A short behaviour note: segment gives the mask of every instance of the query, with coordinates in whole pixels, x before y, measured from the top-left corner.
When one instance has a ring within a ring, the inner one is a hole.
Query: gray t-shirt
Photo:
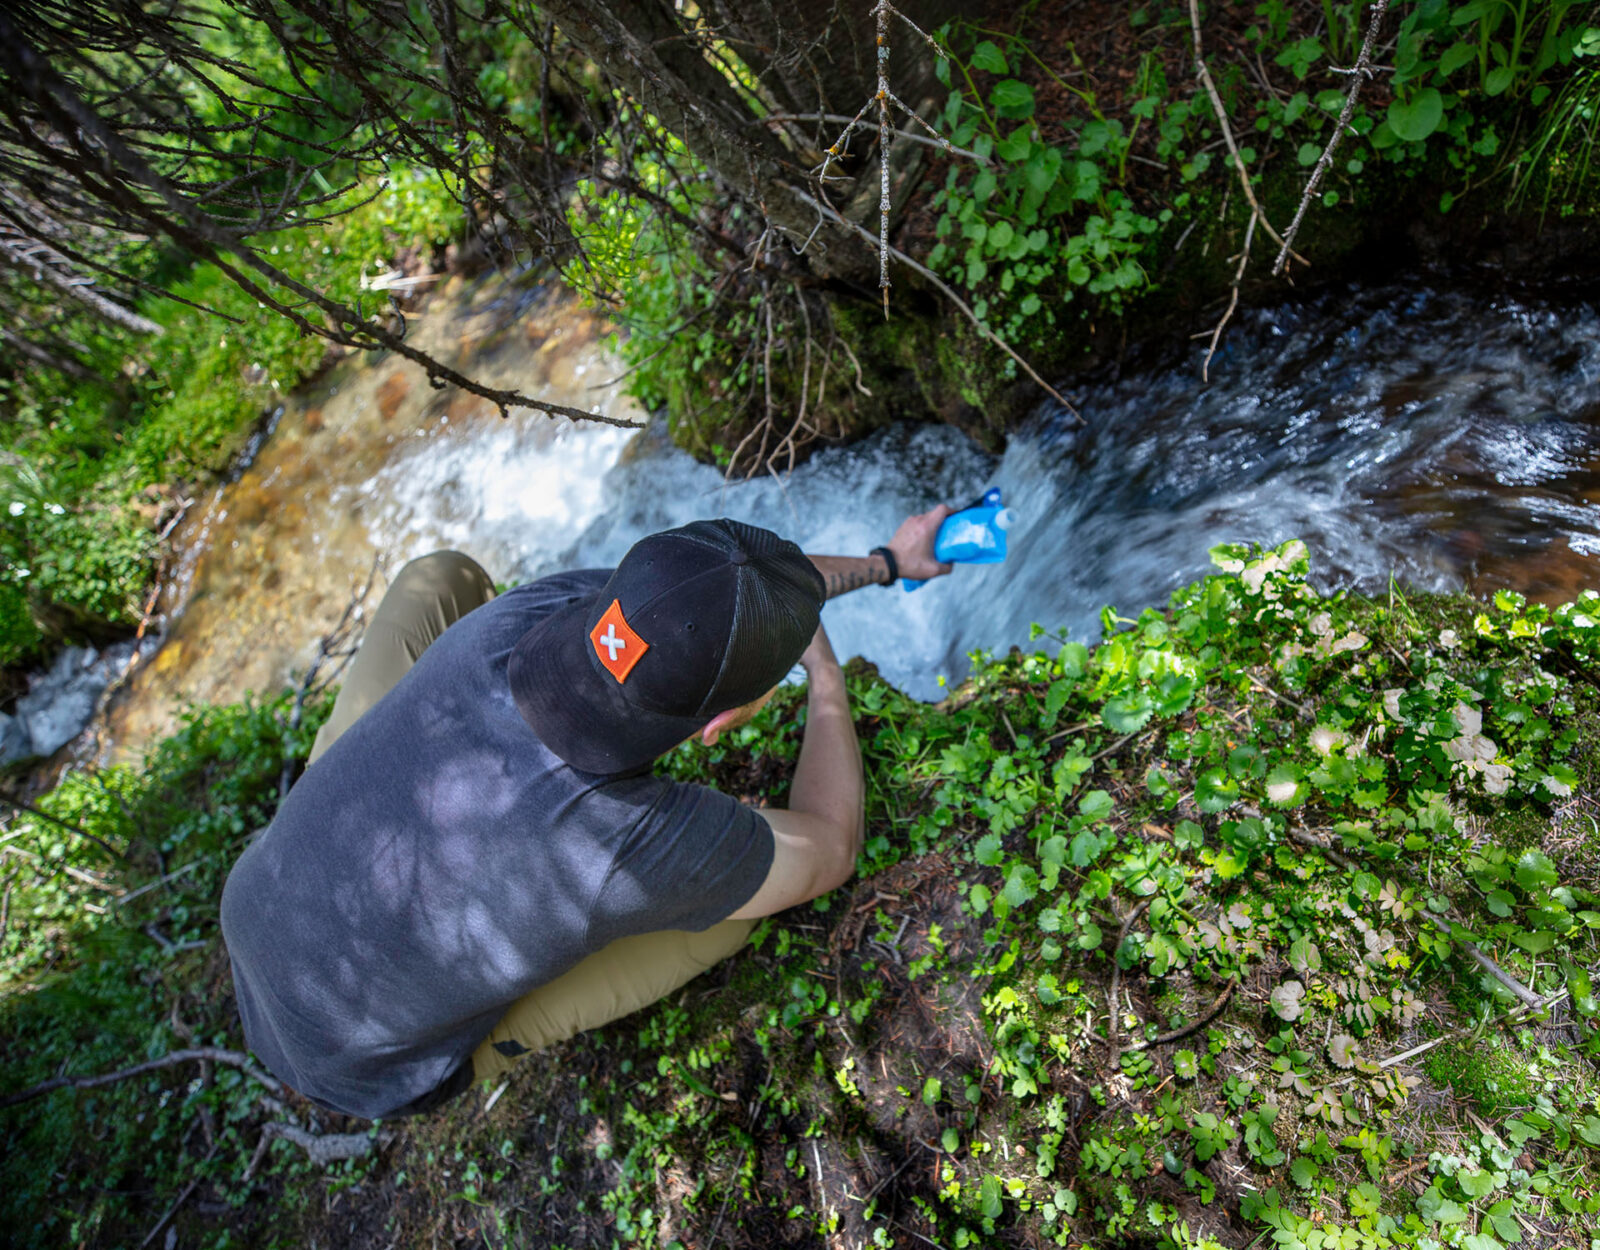
[[[375,1119],[407,1108],[455,1075],[512,1002],[618,938],[663,929],[703,930],[727,918],[755,894],[774,860],[773,835],[765,820],[726,794],[645,774],[616,780],[577,772],[544,747],[515,707],[506,679],[509,654],[526,629],[554,608],[599,590],[609,573],[593,570],[559,575],[514,589],[453,623],[382,700],[357,720],[298,781],[270,826],[242,854],[223,890],[222,918],[246,1040],[270,1070],[300,1092],[335,1110]]]

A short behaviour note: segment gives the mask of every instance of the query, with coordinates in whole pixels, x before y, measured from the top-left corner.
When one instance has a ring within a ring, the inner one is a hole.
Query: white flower
[[[1322,637],[1332,633],[1332,621],[1331,614],[1327,612],[1321,612],[1312,617],[1308,623],[1308,627],[1315,636]]]
[[[1459,638],[1454,630],[1447,629],[1442,631],[1439,636],[1439,641],[1440,645],[1446,648],[1456,648],[1459,644]]]
[[[53,515],[63,515],[66,509],[61,505],[54,503],[46,504],[46,511]]]
[[[11,501],[8,508],[10,515],[14,517],[19,516],[25,513],[27,506],[24,502],[18,501]]]

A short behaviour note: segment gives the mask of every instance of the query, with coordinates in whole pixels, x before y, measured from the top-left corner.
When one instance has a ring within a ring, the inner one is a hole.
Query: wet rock
[[[28,693],[17,698],[16,716],[0,719],[0,764],[36,756],[49,756],[80,735],[89,724],[107,687],[126,667],[137,646],[129,641],[108,646],[103,652],[93,648],[69,647],[60,652],[48,670],[30,675]],[[146,645],[153,645],[154,639],[146,639]]]
[[[32,754],[26,728],[17,717],[0,713],[0,763],[5,763],[24,758]]]
[[[385,421],[391,420],[411,389],[412,380],[408,373],[399,371],[392,373],[382,382],[378,389],[376,398],[381,418]]]

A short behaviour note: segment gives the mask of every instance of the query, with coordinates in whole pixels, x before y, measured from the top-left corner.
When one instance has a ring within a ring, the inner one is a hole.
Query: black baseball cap
[[[814,636],[827,590],[821,575],[797,545],[765,529],[726,519],[698,522],[643,538],[629,550],[600,593],[557,610],[525,633],[513,649],[507,673],[518,710],[546,746],[567,763],[590,774],[635,772],[696,732],[717,714],[759,698],[784,678]]]

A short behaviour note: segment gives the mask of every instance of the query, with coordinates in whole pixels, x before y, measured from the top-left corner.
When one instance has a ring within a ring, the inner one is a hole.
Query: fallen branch
[[[1290,255],[1306,264],[1305,259],[1292,251],[1292,244],[1324,176],[1331,168],[1334,154],[1348,127],[1363,80],[1373,75],[1372,56],[1381,24],[1390,0],[1374,0],[1364,41],[1356,63],[1350,72],[1351,86],[1333,133],[1314,169],[1293,219],[1280,243],[1280,251],[1271,270],[1274,276],[1283,274]]]
[[[1461,945],[1480,967],[1531,1009],[1540,1009],[1545,1001],[1516,978],[1502,968],[1473,942],[1455,935],[1450,923],[1429,912],[1425,912],[1436,928],[1448,935],[1455,942]]]
[[[159,1058],[113,1072],[87,1076],[58,1076],[17,1092],[0,1096],[0,1109],[18,1105],[63,1088],[87,1089],[107,1085],[150,1072],[176,1066],[188,1062],[215,1062],[236,1068],[274,1094],[281,1095],[286,1091],[281,1083],[258,1068],[246,1053],[215,1047],[196,1047],[172,1052]]]
[[[178,869],[123,895],[118,896],[113,902],[119,907],[124,906],[152,890],[166,886],[200,866],[202,860],[195,860]]]
[[[1217,1017],[1225,1008],[1239,984],[1239,980],[1235,978],[1229,982],[1207,1013],[1186,1025],[1130,1047],[1129,1051],[1141,1051],[1155,1046],[1168,1044],[1182,1039],[1204,1027]]]
[[[276,1138],[287,1140],[305,1151],[312,1163],[325,1168],[336,1162],[365,1157],[377,1146],[383,1144],[368,1133],[314,1134],[296,1125],[272,1120],[261,1127],[264,1141]]]
[[[1415,1057],[1439,1045],[1461,1037],[1476,1034],[1488,1023],[1487,1019],[1477,1024],[1460,1027],[1442,1034],[1410,1049],[1380,1061],[1377,1066],[1381,1069],[1392,1067]],[[1516,1023],[1536,1010],[1546,1010],[1567,997],[1569,990],[1563,989],[1546,998],[1539,999],[1535,1005],[1525,1004],[1506,1015],[1500,1022],[1507,1024]]]

